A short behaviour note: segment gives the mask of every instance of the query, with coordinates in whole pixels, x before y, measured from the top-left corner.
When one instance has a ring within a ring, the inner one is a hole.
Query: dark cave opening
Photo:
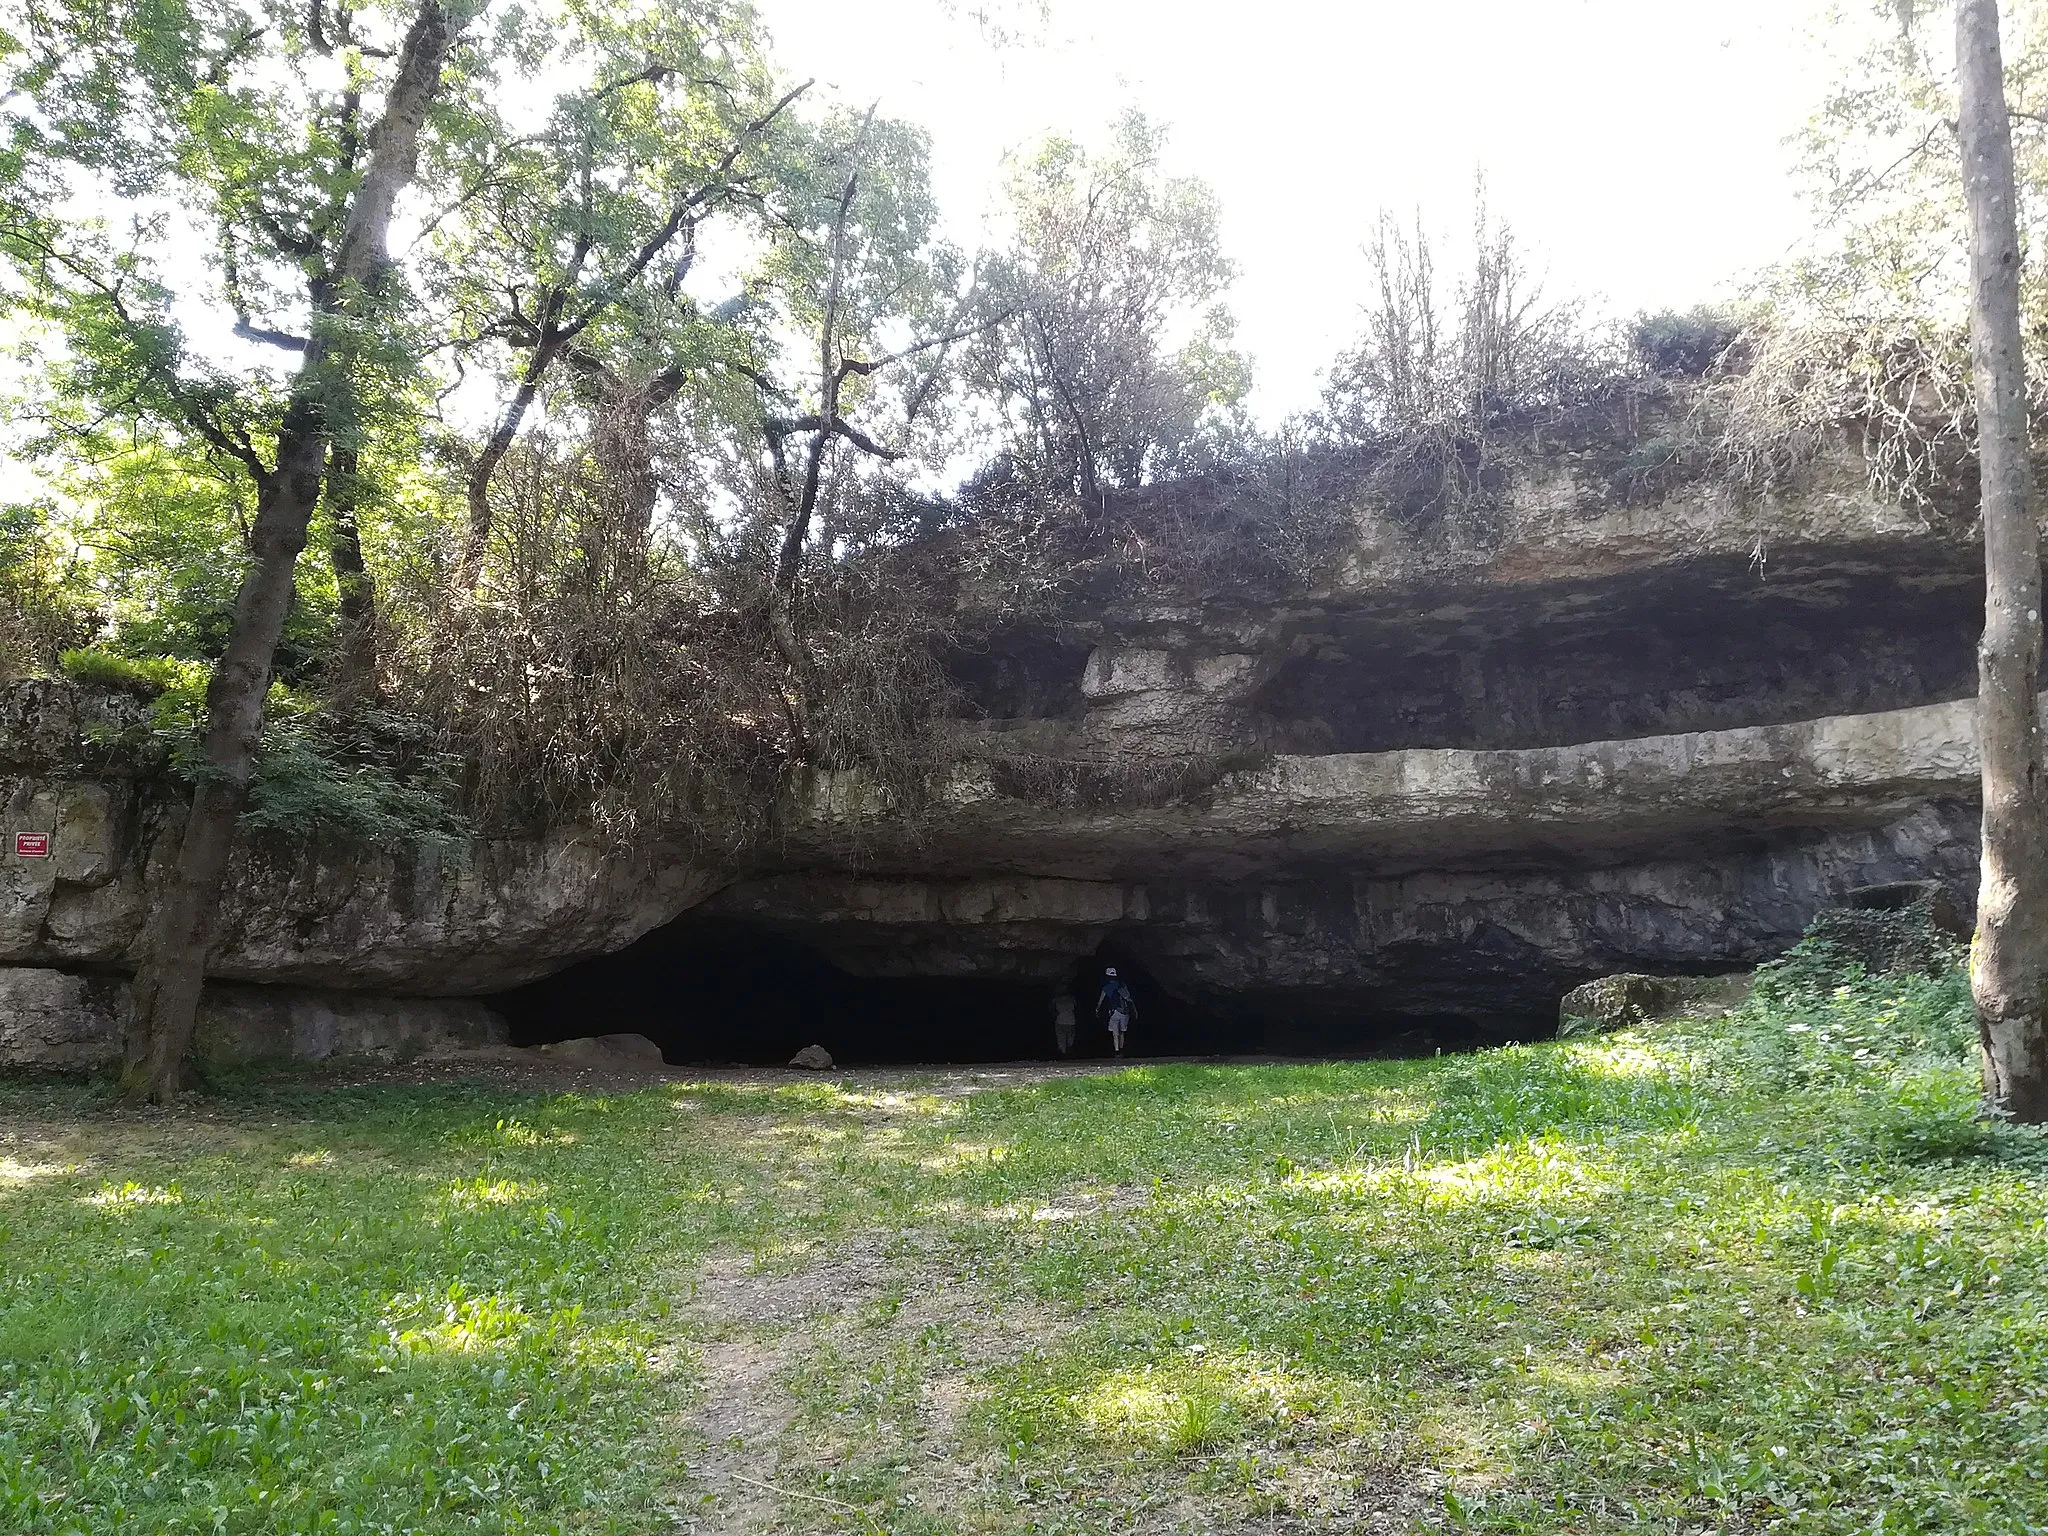
[[[1061,983],[1045,980],[869,977],[848,973],[799,939],[740,922],[687,920],[489,1000],[510,1024],[513,1044],[527,1046],[593,1035],[636,1032],[655,1042],[671,1064],[782,1065],[806,1045],[822,1045],[840,1065],[961,1064],[1055,1059],[1054,997]],[[1425,1054],[1538,1038],[1553,1027],[1542,1017],[1502,1019],[1372,1014],[1340,1000],[1191,1000],[1168,991],[1130,949],[1112,939],[1075,965],[1065,981],[1076,1001],[1075,1059],[1109,1058],[1111,1039],[1094,1011],[1106,966],[1115,965],[1132,991],[1136,1009],[1125,1055],[1131,1059],[1258,1056],[1336,1058]]]

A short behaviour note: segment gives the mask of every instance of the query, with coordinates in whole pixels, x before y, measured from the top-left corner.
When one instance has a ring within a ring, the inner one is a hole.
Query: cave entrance
[[[1106,967],[1114,964],[1132,991],[1137,1010],[1125,1057],[1311,1056],[1324,1058],[1416,1054],[1534,1037],[1528,1020],[1497,1029],[1465,1018],[1370,1017],[1333,999],[1327,1009],[1235,1002],[1215,1007],[1169,993],[1131,950],[1113,940],[1074,964],[1062,980],[865,977],[846,972],[798,938],[739,922],[685,918],[612,954],[593,958],[489,1000],[510,1024],[513,1043],[527,1046],[593,1035],[638,1032],[656,1043],[672,1064],[782,1065],[806,1045],[821,1044],[840,1065],[958,1064],[1060,1059],[1054,1043],[1053,996],[1063,983],[1076,997],[1077,1030],[1072,1059],[1107,1059],[1111,1041],[1093,1011]]]
[[[851,975],[804,943],[764,929],[713,920],[657,930],[614,954],[598,956],[491,1000],[511,1026],[514,1045],[538,1045],[585,1035],[641,1034],[654,1042],[670,1062],[781,1066],[807,1045],[822,1045],[837,1063],[1014,1061],[1053,1053],[1050,989],[1021,982],[932,979],[893,980]]]
[[[596,957],[490,1000],[509,1022],[514,1044],[531,1045],[596,1034],[639,1033],[656,1042],[669,1062],[782,1065],[806,1045],[821,1044],[839,1064],[977,1063],[1058,1058],[1053,1028],[1056,982],[1003,979],[865,977],[849,973],[800,940],[742,923],[686,920],[610,955]],[[1067,982],[1077,1001],[1076,1059],[1111,1056],[1108,1033],[1092,1018],[1105,964],[1117,964],[1136,998],[1140,1024],[1132,1033],[1133,1056],[1208,1054],[1227,1045],[1230,1032],[1220,1020],[1170,997],[1133,959],[1113,953],[1076,964]]]

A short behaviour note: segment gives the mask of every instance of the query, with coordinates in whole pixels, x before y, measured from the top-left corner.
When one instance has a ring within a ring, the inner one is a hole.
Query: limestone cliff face
[[[672,849],[615,856],[576,836],[485,844],[460,868],[376,855],[249,856],[238,866],[215,969],[225,978],[450,995],[490,993],[617,947],[664,923],[741,923],[806,942],[852,972],[878,976],[1003,976],[1052,984],[1108,944],[1174,991],[1258,1010],[1399,1018],[1544,1013],[1566,987],[1604,970],[1721,971],[1782,949],[1818,908],[1857,886],[1933,876],[1967,894],[1975,860],[1974,638],[1981,621],[1980,556],[1970,535],[1870,501],[1852,467],[1835,466],[1797,497],[1759,508],[1698,487],[1649,508],[1616,508],[1560,477],[1523,484],[1492,537],[1415,536],[1362,513],[1354,546],[1312,587],[1273,600],[1228,590],[1077,605],[1057,621],[1023,626],[956,666],[970,709],[957,726],[964,762],[934,806],[911,820],[848,782],[824,782],[789,834],[741,870],[705,870]],[[172,799],[159,778],[106,750],[124,706],[53,684],[26,684],[0,694],[0,780],[8,830],[50,831],[54,857],[27,861],[0,846],[0,965],[119,971],[128,966],[150,885],[169,857]]]
[[[658,848],[628,859],[600,850],[592,840],[568,831],[544,841],[485,841],[460,862],[440,863],[411,854],[305,849],[288,854],[246,849],[231,871],[214,974],[231,979],[445,995],[489,993],[547,973],[572,960],[618,946],[691,906],[727,878]],[[0,689],[0,789],[6,839],[0,846],[0,966],[130,969],[150,890],[173,858],[181,805],[154,766],[123,754],[119,744],[141,716],[133,702],[60,684],[31,682]],[[49,834],[49,858],[20,858],[12,840],[17,830]]]
[[[1831,465],[1789,502],[1750,507],[1709,486],[1643,509],[1597,503],[1566,477],[1522,486],[1499,539],[1414,538],[1366,516],[1353,551],[1319,588],[1257,603],[1232,592],[1110,606],[996,647],[965,669],[985,714],[966,729],[989,769],[963,771],[917,825],[899,825],[831,785],[776,869],[749,875],[708,900],[701,912],[798,935],[856,974],[1062,977],[1108,946],[1175,990],[1277,1014],[1536,1017],[1577,980],[1615,970],[1715,972],[1777,954],[1818,910],[1860,886],[1936,877],[1970,899],[1976,862],[1975,636],[1981,625],[1981,554],[1969,535],[1870,501],[1853,466]],[[1148,764],[1205,761],[1240,765],[1173,804],[1100,803],[1091,787]],[[1017,795],[1015,761],[1069,764],[1065,794]]]
[[[1007,976],[1055,982],[1111,942],[1173,991],[1225,997],[1257,1009],[1431,1016],[1539,1016],[1576,980],[1625,968],[1709,973],[1771,957],[1796,938],[1814,912],[1861,886],[1937,877],[1967,894],[1976,859],[1974,705],[1958,702],[1820,721],[1516,751],[1431,750],[1277,758],[1267,767],[1226,777],[1200,805],[1080,812],[1028,806],[968,779],[911,836],[885,822],[858,830],[869,869],[838,875],[827,820],[793,870],[741,879],[699,909],[803,938],[858,975]]]

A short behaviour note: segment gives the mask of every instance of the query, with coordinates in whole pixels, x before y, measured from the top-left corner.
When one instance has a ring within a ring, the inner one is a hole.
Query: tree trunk
[[[293,571],[320,493],[325,449],[318,408],[302,401],[288,415],[277,466],[263,488],[251,541],[251,560],[241,586],[228,646],[209,684],[205,774],[195,791],[174,867],[153,902],[143,937],[143,959],[133,991],[123,1078],[126,1097],[167,1102],[179,1089],[182,1063],[190,1047],[208,954],[215,935],[221,889],[234,842],[237,820],[254,766],[274,654],[294,593]]]
[[[529,358],[512,399],[491,436],[472,467],[466,488],[468,526],[454,590],[464,596],[474,591],[480,579],[487,554],[494,516],[490,498],[491,484],[498,467],[510,451],[520,427],[539,390],[542,378],[554,360],[558,342],[545,338]]]
[[[333,398],[349,387],[346,358],[337,356],[329,327],[316,323],[279,430],[275,468],[261,478],[250,552],[226,649],[208,687],[205,762],[172,869],[154,901],[143,932],[124,1057],[123,1090],[127,1099],[166,1102],[176,1095],[192,1035],[240,810],[254,767],[275,651],[294,592],[294,569],[322,491]],[[419,137],[455,32],[437,0],[422,0],[403,45],[381,119],[368,135],[368,162],[349,204],[330,275],[315,285],[316,297],[336,294],[344,305],[381,284],[394,201],[416,172]]]
[[[1986,625],[1979,649],[1979,732],[1984,802],[1980,891],[1972,977],[1987,1097],[1994,1110],[2027,1123],[2048,1122],[2048,858],[2038,688],[2042,649],[2040,543],[2031,503],[2028,412],[2019,302],[2020,257],[2011,135],[2004,93],[1996,0],[1958,0],[1957,51],[1961,91],[1959,127],[1970,240],[1972,357],[1977,414],[1987,586]]]
[[[375,702],[378,696],[375,583],[363,556],[358,515],[361,499],[360,456],[355,449],[336,446],[330,456],[327,491],[332,527],[328,549],[338,588],[339,632],[337,636],[335,694],[344,707]]]

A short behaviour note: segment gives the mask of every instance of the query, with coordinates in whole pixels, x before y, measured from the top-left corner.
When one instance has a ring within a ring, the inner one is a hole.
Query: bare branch
[[[267,328],[255,326],[246,314],[238,314],[232,333],[243,339],[273,346],[293,353],[305,353],[311,342],[306,338]]]
[[[906,456],[904,452],[881,446],[842,418],[835,418],[832,423],[832,432],[847,439],[864,452],[888,462],[898,461]]]
[[[859,182],[859,160],[877,108],[870,105],[847,155],[852,166],[837,200],[830,245],[830,266],[820,331],[820,418],[825,421],[837,419],[839,388],[846,376],[835,359],[835,345],[844,274],[846,232]],[[794,505],[789,508],[789,518],[775,568],[773,586],[782,604],[794,592],[803,548],[816,507],[825,453],[833,433],[820,430],[813,438],[807,454],[804,479]]]
[[[592,94],[594,99],[601,99],[634,84],[642,83],[657,84],[678,72],[674,67],[658,61],[651,61],[641,70],[598,88]]]

